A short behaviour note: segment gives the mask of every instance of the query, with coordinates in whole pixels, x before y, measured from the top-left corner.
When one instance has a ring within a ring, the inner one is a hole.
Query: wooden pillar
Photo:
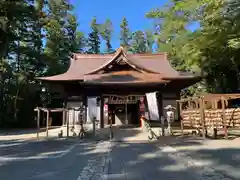
[[[46,137],[48,137],[48,133],[49,123],[49,110],[47,110],[47,114],[46,123]]]
[[[193,101],[195,102],[195,109],[198,109],[199,108],[199,104],[197,100]]]
[[[37,139],[39,139],[40,123],[40,110],[41,109],[37,108]]]
[[[181,130],[181,135],[185,134],[184,133],[183,131],[184,131],[183,121],[182,114],[182,102],[179,102],[179,112],[180,116]]]
[[[213,130],[213,138],[216,139],[217,139],[217,137],[218,131],[216,127],[214,127]],[[214,107],[213,108],[217,110],[218,108],[218,100],[215,99],[213,102],[214,102]],[[214,124],[215,124],[215,123],[214,122]]]
[[[191,127],[193,127],[192,119],[192,115],[193,114],[189,113],[189,118]],[[192,105],[190,100],[188,100],[188,109],[191,110],[192,110]]]
[[[189,99],[188,101],[188,106],[189,110],[191,106],[191,103]]]
[[[163,97],[162,93],[158,92],[157,98],[158,106],[158,111],[160,120],[161,120],[161,116],[163,116]]]
[[[69,137],[69,110],[68,108],[66,112],[67,116],[66,120],[67,122],[66,121],[67,128],[67,137]]]
[[[127,110],[128,101],[127,103],[128,97],[126,95],[125,100],[125,124],[128,124],[128,108]]]
[[[221,97],[221,101],[222,111],[222,116],[224,128],[224,133],[226,140],[228,137],[227,122],[226,121],[225,106],[225,101],[224,97]]]
[[[65,108],[64,108],[62,112],[62,126],[66,125],[65,124],[66,115]]]
[[[199,98],[199,100],[200,108],[199,108],[201,120],[202,132],[203,139],[204,138],[206,138],[206,134],[205,123],[205,119],[204,115],[205,109],[203,98]]]
[[[218,102],[219,101],[215,100],[215,107],[217,110],[218,106]]]
[[[211,108],[214,109],[215,109],[215,101],[212,100],[211,103]]]
[[[87,118],[88,114],[87,116],[88,102],[88,97],[85,93],[83,97],[84,100],[83,107],[85,107],[84,110],[84,122],[86,123],[87,122]]]
[[[100,128],[104,128],[104,98],[101,94],[100,101]]]

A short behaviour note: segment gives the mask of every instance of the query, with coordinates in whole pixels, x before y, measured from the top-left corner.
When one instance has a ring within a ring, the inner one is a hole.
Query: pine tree
[[[92,32],[90,34],[89,32],[88,43],[88,49],[87,53],[92,54],[99,54],[100,52],[100,44],[99,29],[99,24],[98,26],[97,21],[95,17],[94,17],[91,23]]]
[[[69,58],[70,53],[80,48],[77,46],[80,45],[79,39],[77,31],[77,27],[78,25],[76,21],[76,17],[70,13],[73,9],[72,5],[66,0],[49,0],[48,5],[49,11],[48,16],[47,23],[45,27],[46,31],[46,43],[45,54],[48,58],[48,62],[49,74],[55,74],[64,72],[68,68]]]
[[[131,33],[128,26],[128,22],[126,18],[124,17],[122,20],[121,24],[120,25],[120,42],[121,46],[127,49],[130,47]]]
[[[111,44],[111,40],[113,29],[112,23],[111,20],[107,19],[104,24],[101,25],[100,28],[101,26],[100,32],[102,39],[104,39],[106,43],[106,52],[109,53],[113,52],[112,46]]]
[[[72,14],[70,14],[69,13],[67,22],[65,26],[66,30],[66,35],[65,46],[67,47],[66,52],[66,53],[73,52],[82,52],[84,51],[85,41],[84,35],[83,33],[78,31],[77,29],[79,24],[77,22],[77,17]]]
[[[151,31],[147,31],[145,32],[146,46],[147,52],[152,52],[154,43],[155,43],[155,38],[154,40],[153,32]]]
[[[132,40],[130,46],[131,44],[130,49],[130,51],[134,53],[142,53],[147,52],[147,48],[146,43],[145,34],[141,31],[137,31],[133,33]]]
[[[33,77],[37,74],[35,74],[38,64],[35,63],[39,56],[40,52],[39,48],[35,47],[42,47],[36,42],[40,42],[37,38],[40,34],[35,30],[36,25],[39,20],[37,10],[33,0],[9,0],[0,2],[0,7],[3,17],[1,17],[1,26],[0,55],[1,61],[0,65],[1,77],[0,99],[1,103],[0,111],[5,113],[0,115],[1,120],[0,125],[6,125],[10,123],[16,123],[20,122],[19,119],[23,119],[26,121],[21,121],[22,125],[30,119],[33,113],[24,113],[23,108],[31,108],[32,103],[27,103],[23,106],[22,102],[31,99],[31,93],[26,93],[30,88],[31,84],[34,82]],[[1,116],[5,114],[4,118]]]

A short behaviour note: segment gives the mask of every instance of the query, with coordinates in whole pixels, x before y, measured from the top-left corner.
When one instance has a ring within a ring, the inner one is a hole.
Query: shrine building
[[[86,108],[86,119],[93,118],[90,116],[95,116],[100,122],[101,127],[109,123],[109,116],[114,124],[139,124],[140,113],[141,109],[146,112],[150,111],[152,107],[146,101],[146,93],[157,92],[157,103],[159,116],[165,116],[164,107],[169,104],[177,108],[176,100],[180,99],[180,91],[185,88],[201,80],[201,77],[190,73],[176,71],[169,62],[166,53],[158,53],[128,54],[121,46],[114,54],[87,54],[73,53],[70,60],[70,66],[66,72],[62,74],[46,77],[38,77],[37,79],[41,81],[48,86],[50,86],[53,91],[58,93],[61,100],[65,102],[67,108],[77,108],[81,101]],[[178,113],[175,113],[175,119],[178,119]],[[89,110],[90,106],[96,107],[91,110]],[[143,108],[141,104],[145,104]]]

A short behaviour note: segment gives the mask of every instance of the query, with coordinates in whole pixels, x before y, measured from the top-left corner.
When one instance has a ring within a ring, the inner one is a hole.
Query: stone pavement
[[[207,139],[203,140],[202,138],[196,137],[176,137],[172,138],[170,137],[167,141],[168,146],[172,147],[174,149],[174,153],[186,159],[190,159],[198,166],[205,167],[205,169],[213,170],[218,174],[224,174],[228,176],[236,179],[240,179],[240,139],[228,140],[211,140]]]
[[[147,137],[147,133],[138,128],[123,128],[113,127],[114,137],[113,141],[108,141],[109,129],[107,128],[97,131],[95,139],[86,139],[82,141],[78,139],[74,139],[60,140],[54,139],[38,141],[15,141],[11,140],[0,142],[0,180],[91,180],[158,180],[160,179],[167,180],[235,180],[240,179],[238,175],[239,169],[239,149],[240,145],[239,140],[227,141],[218,140],[210,141],[205,141],[196,137],[161,137],[159,140],[149,141]],[[229,171],[230,167],[235,169]],[[221,156],[226,155],[226,158]]]
[[[31,141],[21,142],[6,142],[1,144],[0,155],[0,179],[3,180],[83,180],[97,180],[103,177],[106,162],[105,161],[108,152],[110,141],[89,141],[85,140],[81,141],[77,140],[44,140],[35,142]]]
[[[105,176],[106,179],[113,180],[129,180],[127,179],[136,180],[160,180],[158,179],[174,180],[233,180],[234,178],[213,168],[208,162],[193,158],[195,156],[188,156],[187,149],[182,151],[183,152],[178,152],[178,149],[173,146],[172,142],[179,142],[186,143],[186,147],[187,145],[188,139],[174,139],[177,137],[161,137],[159,141],[150,141],[146,139],[147,133],[142,133],[136,128],[131,129],[115,129],[115,141],[109,156],[111,159],[108,172]],[[180,144],[175,147],[180,147]],[[191,144],[188,145],[191,147]]]
[[[31,129],[29,130],[16,130],[1,132],[0,135],[0,141],[17,140],[23,140],[36,139],[37,137],[37,130],[35,129]],[[58,137],[58,132],[59,134],[60,130],[63,130],[63,136],[66,137],[67,135],[67,127],[57,127],[49,129],[48,133],[48,137],[52,138],[53,137]],[[85,123],[84,128],[86,131],[91,131],[92,129],[92,124],[86,124]],[[39,139],[46,138],[46,132],[45,130],[39,133]],[[69,136],[72,136],[72,132],[69,131]],[[80,129],[76,129],[76,132],[80,131],[78,130]]]

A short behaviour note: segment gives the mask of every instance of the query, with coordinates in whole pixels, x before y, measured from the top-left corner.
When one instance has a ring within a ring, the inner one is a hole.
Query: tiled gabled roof
[[[47,77],[41,77],[36,79],[48,81],[78,81],[76,80],[88,81],[90,77],[102,77],[107,76],[103,74],[101,75],[96,73],[118,59],[119,57],[124,59],[125,62],[134,69],[138,70],[140,69],[146,71],[142,75],[134,73],[138,76],[143,76],[148,77],[146,76],[150,75],[155,78],[157,76],[161,82],[173,79],[177,79],[179,78],[184,79],[185,75],[181,75],[179,72],[172,68],[170,63],[167,58],[167,53],[159,53],[153,54],[149,53],[137,54],[127,54],[121,46],[114,54],[87,54],[73,53],[71,60],[69,69],[65,73],[53,76]],[[195,77],[187,74],[186,79]],[[150,82],[152,78],[145,78]],[[124,76],[123,74],[118,76]],[[140,81],[135,81],[138,82]]]

